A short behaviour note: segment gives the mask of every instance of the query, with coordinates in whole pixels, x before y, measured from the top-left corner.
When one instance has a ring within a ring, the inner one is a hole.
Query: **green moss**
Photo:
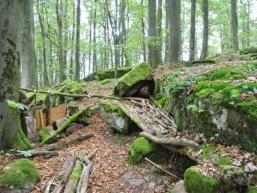
[[[110,79],[105,79],[100,82],[101,85],[105,85],[110,83],[114,80]]]
[[[135,164],[139,163],[145,156],[156,151],[157,149],[157,145],[153,143],[147,139],[143,137],[138,137],[140,138],[135,139],[131,146],[130,147],[129,154],[128,156],[130,164],[134,165]]]
[[[40,129],[39,132],[39,136],[41,143],[43,141],[50,136],[50,132],[51,128],[49,125],[49,127],[45,127]]]
[[[25,150],[31,149],[33,147],[29,140],[28,139],[25,135],[22,129],[21,128],[17,130],[16,134],[16,138],[15,142],[12,147],[12,148],[16,149]]]
[[[133,67],[133,69],[119,79],[116,84],[114,90],[114,95],[122,96],[125,94],[126,90],[140,81],[148,80],[151,78],[152,74],[152,67],[148,64],[143,63]]]
[[[201,147],[202,151],[201,155],[199,157],[200,160],[203,160],[207,158],[214,153],[217,153],[218,151],[216,147],[212,145],[208,144],[203,144]]]
[[[118,105],[114,103],[109,100],[106,100],[102,101],[100,105],[104,110],[106,112],[112,113],[113,112],[117,113],[119,116],[124,117],[126,116],[124,112],[122,111]]]
[[[34,183],[40,179],[39,172],[31,161],[27,159],[20,159],[11,163],[4,168],[0,173],[0,185],[4,185],[13,186],[22,187],[25,183],[30,182]]]
[[[163,96],[159,98],[154,101],[155,105],[161,108],[165,106],[167,103],[169,98],[164,96]]]
[[[250,187],[247,193],[257,193],[257,187]]]
[[[242,55],[253,53],[257,53],[257,47],[248,47],[240,49],[239,53]]]
[[[219,158],[218,157],[217,164],[220,165],[232,165],[232,161],[231,158],[227,157],[228,156],[224,156]]]
[[[114,68],[110,68],[112,69],[102,70],[98,72],[97,73],[97,78],[98,80],[111,79],[115,78],[115,70]],[[126,74],[127,73],[131,70],[131,67],[121,67],[117,69],[117,78],[119,78]]]
[[[184,175],[184,183],[186,191],[190,193],[217,193],[221,192],[220,189],[220,182],[212,177],[208,176],[206,176],[200,173],[197,167],[192,167],[188,169],[187,169]]]
[[[74,168],[71,174],[70,178],[77,179],[79,179],[83,169],[83,165],[80,161]]]

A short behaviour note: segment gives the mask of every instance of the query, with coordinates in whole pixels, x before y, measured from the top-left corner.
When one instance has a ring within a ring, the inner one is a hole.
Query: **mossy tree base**
[[[12,148],[21,150],[25,150],[32,149],[33,146],[28,139],[21,128],[19,128],[16,133],[16,140],[12,147]]]

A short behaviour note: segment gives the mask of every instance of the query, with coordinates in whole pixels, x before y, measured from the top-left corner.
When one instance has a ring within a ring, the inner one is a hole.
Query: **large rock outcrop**
[[[133,67],[133,69],[119,79],[115,86],[113,94],[116,96],[124,97],[129,96],[138,96],[144,89],[145,91],[147,96],[149,93],[153,93],[154,87],[154,83],[152,75],[152,67],[148,64],[143,63]]]
[[[256,128],[257,122],[257,100],[256,96],[257,90],[257,82],[254,77],[257,72],[257,63],[252,62],[238,66],[225,67],[213,70],[198,76],[190,76],[181,78],[179,73],[169,75],[162,81],[161,90],[157,95],[162,96],[159,100],[166,109],[172,114],[179,129],[186,130],[191,130],[204,133],[207,137],[215,139],[216,141],[230,145],[241,145],[244,149],[257,152],[257,132]]]

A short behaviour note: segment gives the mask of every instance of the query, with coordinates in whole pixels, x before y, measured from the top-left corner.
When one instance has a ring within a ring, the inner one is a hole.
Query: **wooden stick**
[[[78,136],[73,137],[70,139],[66,141],[67,140],[60,142],[59,142],[52,146],[48,148],[46,149],[50,151],[54,150],[58,150],[68,146],[72,144],[77,143],[81,141],[86,140],[94,136],[92,133],[84,133],[82,134],[81,134]]]
[[[174,174],[166,170],[159,165],[155,163],[149,159],[145,157],[144,159],[148,162],[155,166],[155,167],[159,169],[165,173],[171,176],[180,180],[182,179],[180,178]]]

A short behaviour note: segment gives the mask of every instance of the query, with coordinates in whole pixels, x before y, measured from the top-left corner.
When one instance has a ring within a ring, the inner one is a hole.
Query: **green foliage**
[[[157,149],[157,145],[147,139],[143,137],[138,137],[140,138],[135,139],[131,145],[129,150],[129,154],[128,156],[130,164],[134,165],[139,163],[145,156],[156,151]]]
[[[27,159],[20,159],[11,163],[4,168],[0,173],[0,185],[15,186],[19,187],[23,187],[27,182],[31,182],[33,183],[37,182],[40,178],[39,172],[38,171],[34,165],[33,162]]]
[[[250,187],[247,193],[257,193],[257,187]]]
[[[220,191],[220,182],[212,177],[201,174],[197,167],[192,167],[188,169],[187,169],[184,175],[184,183],[186,191],[190,193],[219,193]]]
[[[186,107],[193,112],[199,113],[203,113],[205,111],[205,107],[203,105],[199,105],[191,104]]]
[[[215,146],[208,144],[203,144],[201,147],[202,151],[201,155],[199,157],[200,160],[203,160],[210,157],[210,155],[214,154],[212,153],[217,153],[218,151]]]
[[[11,100],[7,100],[7,102],[8,106],[14,109],[24,110],[28,110],[28,107],[25,105],[21,103],[17,103],[17,102]]]
[[[226,156],[222,156],[224,157],[219,157],[217,161],[217,164],[220,165],[232,165],[232,161],[231,158],[230,158]]]

